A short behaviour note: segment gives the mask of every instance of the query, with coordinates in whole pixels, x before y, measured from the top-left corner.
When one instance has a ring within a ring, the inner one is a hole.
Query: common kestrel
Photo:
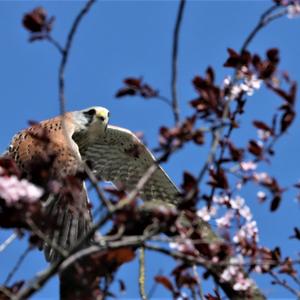
[[[13,158],[21,170],[30,179],[32,175],[34,165],[45,158],[52,158],[48,176],[53,180],[63,182],[67,177],[76,175],[83,170],[83,162],[87,162],[97,178],[114,183],[116,187],[122,186],[127,191],[132,190],[149,167],[155,163],[155,158],[143,143],[129,130],[114,126],[108,125],[109,117],[109,111],[102,107],[92,107],[79,111],[69,112],[64,115],[53,118],[34,125],[22,131],[14,136],[9,147],[7,155]],[[67,250],[79,239],[86,234],[91,225],[92,220],[90,210],[88,195],[82,178],[79,184],[79,188],[68,196],[60,191],[49,196],[44,205],[46,212],[55,218],[60,230],[50,230],[48,237],[51,243]],[[140,198],[146,201],[157,200],[165,201],[176,204],[179,199],[178,190],[160,165],[150,179],[145,185],[140,193]],[[44,248],[47,260],[52,261],[58,257],[57,253],[49,244],[45,243]]]

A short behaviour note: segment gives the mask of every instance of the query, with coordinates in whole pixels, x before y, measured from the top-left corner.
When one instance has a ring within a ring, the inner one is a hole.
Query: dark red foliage
[[[281,194],[278,194],[274,195],[274,196],[271,202],[270,210],[272,211],[276,211],[278,208],[282,199]]]
[[[254,119],[253,124],[257,129],[260,129],[264,131],[269,133],[272,137],[274,135],[274,131],[273,128],[269,127],[267,124],[262,121],[255,120]]]
[[[174,294],[176,293],[176,291],[172,283],[168,278],[169,277],[158,275],[154,277],[155,281],[158,283],[159,283]]]
[[[47,12],[44,8],[40,7],[36,8],[30,12],[24,15],[23,20],[23,25],[31,34],[29,40],[32,41],[44,39],[48,36],[49,32],[52,30],[52,26],[55,19],[54,17],[47,18]]]
[[[296,227],[294,227],[294,235],[289,238],[292,239],[296,239],[300,240],[300,229]]]
[[[294,120],[296,115],[295,111],[288,108],[288,110],[287,108],[282,116],[281,121],[281,133],[285,132],[290,126]]]
[[[27,202],[19,201],[9,206],[0,198],[0,227],[5,228],[22,228],[29,229],[28,221],[32,221],[38,224],[43,223],[43,216],[41,204],[40,202],[29,203]]]
[[[239,162],[243,160],[244,154],[244,149],[242,148],[237,148],[232,142],[228,141],[227,143],[231,158],[232,161],[237,161]]]
[[[214,289],[215,294],[214,296],[209,293],[205,295],[206,300],[220,300],[222,299],[220,295],[220,294],[217,289]]]
[[[257,72],[258,78],[265,80],[270,80],[271,78],[274,74],[277,69],[277,66],[280,60],[279,54],[279,50],[276,48],[270,48],[266,53],[266,59],[262,60],[258,54],[254,54],[252,58],[252,64],[254,68],[255,71]]]
[[[292,260],[291,262],[291,258],[288,257],[286,258],[285,259],[281,264],[279,273],[280,272],[281,273],[287,274],[292,276],[296,276],[297,274],[296,268],[295,270]]]
[[[109,187],[105,187],[104,190],[113,196],[115,196],[117,198],[117,202],[123,198],[125,198],[126,194],[125,190],[122,188],[118,186],[118,189],[116,189],[116,188],[112,186],[107,186]]]
[[[229,56],[229,57],[224,64],[224,67],[230,67],[238,69],[239,68],[242,66],[248,66],[248,65],[251,61],[251,56],[250,52],[246,50],[244,51],[240,54],[238,53],[234,50],[230,48],[227,49]]]
[[[204,134],[200,129],[194,128],[196,123],[196,115],[186,118],[183,123],[179,124],[177,127],[169,128],[164,126],[160,128],[160,135],[159,139],[160,145],[164,148],[173,148],[171,147],[177,148],[183,146],[183,144],[187,142],[192,141],[196,144],[201,145],[204,143]]]
[[[280,60],[279,55],[279,50],[276,48],[271,48],[273,49],[269,49],[266,53],[266,55],[270,62],[275,63],[273,64],[278,64]]]
[[[119,289],[121,293],[124,293],[126,290],[126,286],[124,282],[124,281],[119,279],[118,281],[119,283]]]
[[[221,90],[218,86],[214,84],[214,72],[212,68],[208,67],[206,71],[206,75],[204,78],[197,76],[193,79],[193,83],[194,87],[199,95],[199,97],[194,100],[190,101],[190,105],[195,108],[198,114],[201,118],[205,118],[215,113],[218,117],[222,116],[224,106],[224,102],[221,96]]]
[[[183,203],[185,206],[189,203],[186,203],[186,201],[190,202],[190,201],[192,202],[188,204],[195,204],[197,200],[197,198],[199,191],[197,179],[190,173],[186,171],[183,174],[183,183],[181,184],[182,192],[182,196],[185,200],[185,203]]]
[[[141,80],[143,79],[130,77],[123,80],[125,87],[122,88],[117,91],[116,95],[117,99],[125,96],[132,96],[139,95],[144,98],[146,99],[153,98],[159,96],[158,91],[154,90],[149,84],[141,82],[143,81]]]
[[[19,169],[16,164],[15,161],[8,157],[1,157],[0,160],[0,166],[3,173],[0,175],[5,176],[9,176],[14,175],[18,177],[20,177],[21,174]]]
[[[226,190],[229,188],[228,180],[224,171],[222,168],[220,168],[216,171],[212,169],[211,168],[209,172],[211,178],[209,182],[210,185],[216,188],[220,188]]]
[[[248,144],[248,151],[258,158],[261,158],[263,153],[263,149],[262,146],[261,146],[254,140],[250,140]]]

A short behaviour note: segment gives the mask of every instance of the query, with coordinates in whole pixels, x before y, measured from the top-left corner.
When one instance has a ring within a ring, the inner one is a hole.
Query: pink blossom
[[[254,241],[258,242],[258,230],[257,226],[256,221],[250,221],[252,222],[248,222],[240,228],[236,235],[233,238],[233,242],[238,243],[242,242],[245,239],[256,240]]]
[[[265,172],[261,172],[259,173],[255,172],[253,175],[253,178],[258,182],[267,183],[271,184],[272,182],[272,180],[270,176]]]
[[[238,271],[238,268],[235,266],[230,266],[232,265],[229,266],[222,272],[221,276],[221,280],[225,281],[229,281],[235,276]]]
[[[240,86],[241,85],[233,85],[230,89],[229,101],[230,100],[232,100],[238,97],[242,91],[242,90]]]
[[[221,279],[224,281],[229,281],[237,276],[239,272],[239,270],[243,264],[244,262],[243,256],[242,255],[238,255],[238,256],[230,258],[228,267],[225,269],[221,275]]]
[[[257,164],[256,164],[252,161],[243,161],[245,162],[241,162],[240,165],[241,169],[246,172],[247,171],[252,171],[256,169],[257,168]]]
[[[245,202],[244,198],[243,198],[239,196],[238,195],[235,199],[231,199],[230,202],[231,207],[234,209],[238,210],[242,208],[244,206]]]
[[[266,200],[266,193],[262,191],[258,191],[257,194],[258,199],[263,202],[264,201]]]
[[[188,239],[187,239],[183,241],[174,242],[170,242],[169,245],[170,248],[181,252],[190,253],[194,253],[198,250],[196,250],[192,241]]]
[[[206,206],[197,211],[197,215],[202,219],[207,222],[208,221],[215,215],[216,215],[217,211],[217,208],[215,206],[211,206],[208,210],[208,207]]]
[[[233,287],[234,290],[239,291],[246,291],[250,288],[253,283],[253,281],[251,279],[247,278],[245,278],[243,273],[242,272],[238,272],[237,276],[235,278],[235,283]]]
[[[229,203],[229,199],[230,200],[228,196],[229,195],[226,195],[222,196],[214,196],[213,198],[213,202],[220,205]]]
[[[224,216],[217,219],[216,218],[216,223],[219,228],[226,228],[230,227],[231,223],[232,218],[233,220],[234,214],[232,210],[228,210]]]
[[[254,267],[254,271],[257,273],[262,273],[262,271],[263,271],[261,266],[259,265],[257,265]]]
[[[232,80],[230,76],[225,77],[223,84],[225,88],[229,88],[230,89],[229,96],[229,100],[232,100],[236,98],[243,92],[247,93],[248,97],[253,95],[255,90],[258,90],[261,86],[261,80],[257,78],[258,77],[254,74],[250,75],[247,75],[248,71],[248,68],[244,66],[244,67],[241,68],[241,74],[240,78],[242,82],[241,83],[233,84]]]
[[[237,182],[236,184],[236,188],[237,190],[241,190],[243,186],[243,182],[239,181],[241,182]]]
[[[257,131],[257,135],[260,140],[265,141],[269,138],[271,134],[270,131],[262,130],[263,129],[258,129]]]
[[[239,214],[248,221],[251,221],[253,217],[253,216],[249,207],[245,205],[246,206],[242,207],[239,211]]]
[[[231,76],[226,76],[223,81],[223,85],[225,88],[230,86],[232,82]]]
[[[288,4],[287,10],[287,14],[288,18],[292,18],[299,17],[300,13],[300,4],[297,2],[289,5]]]
[[[244,263],[244,259],[242,255],[238,255],[238,256],[231,258],[229,262],[229,266],[222,272],[221,276],[221,280],[224,281],[228,281],[232,280],[235,282],[233,288],[237,291],[245,291],[249,289],[253,283],[252,279],[245,278],[243,273],[241,270]]]
[[[43,190],[24,179],[20,180],[15,176],[11,176],[9,177],[0,177],[0,197],[4,199],[5,200],[7,205],[11,205],[16,202],[20,200],[24,200],[29,202],[33,202],[37,200],[42,196],[43,192]]]
[[[261,80],[257,78],[258,77],[254,74],[249,77],[246,77],[243,83],[240,84],[240,87],[242,91],[246,92],[248,96],[252,96],[253,95],[255,90],[258,90],[261,86]]]

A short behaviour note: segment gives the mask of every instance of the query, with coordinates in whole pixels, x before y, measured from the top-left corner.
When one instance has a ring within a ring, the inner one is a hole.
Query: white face
[[[96,107],[91,107],[80,111],[74,112],[72,113],[75,115],[75,119],[78,127],[77,130],[82,131],[80,130],[97,131],[102,131],[102,132],[106,129],[109,119],[109,112],[106,108],[98,106],[94,106]]]
[[[95,131],[104,132],[107,126],[109,119],[109,112],[106,108],[98,106],[94,107],[93,107],[83,110],[82,113],[85,117],[88,123],[89,130]]]
[[[99,121],[105,123],[106,126],[109,120],[110,111],[103,107],[94,107],[95,111],[95,117],[96,121]]]

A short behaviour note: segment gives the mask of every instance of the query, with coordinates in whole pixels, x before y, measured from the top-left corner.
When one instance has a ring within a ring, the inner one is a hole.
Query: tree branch
[[[173,36],[172,60],[171,82],[172,100],[172,105],[175,123],[178,124],[180,120],[180,116],[179,111],[177,95],[177,71],[178,55],[179,33],[183,15],[185,4],[185,0],[180,0],[180,2],[176,21]]]
[[[59,68],[59,92],[60,114],[64,116],[65,110],[65,85],[64,74],[65,70],[72,44],[75,34],[76,33],[80,23],[83,18],[89,11],[91,7],[96,1],[97,0],[88,0],[84,6],[76,17],[68,34],[65,46],[61,53],[62,53],[62,57],[61,62]]]

